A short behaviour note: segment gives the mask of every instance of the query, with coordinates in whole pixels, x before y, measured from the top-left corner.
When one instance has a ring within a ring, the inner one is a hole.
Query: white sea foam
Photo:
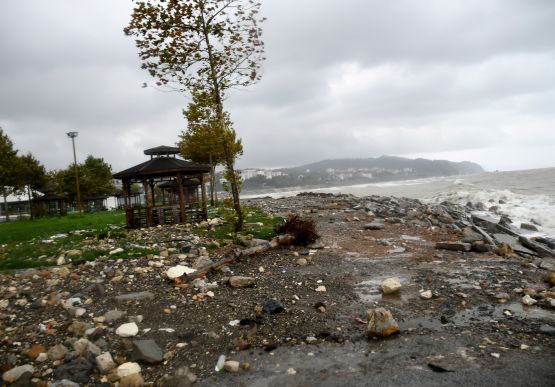
[[[507,215],[519,228],[521,223],[532,223],[539,224],[538,228],[544,235],[555,236],[555,198],[547,195],[529,195],[517,194],[508,190],[499,190],[489,189],[477,190],[478,189],[440,193],[427,200],[436,203],[447,201],[463,205],[469,202],[474,204],[483,203],[486,210],[493,206],[498,206],[497,213]],[[485,211],[481,213],[487,213],[491,216],[491,212]]]

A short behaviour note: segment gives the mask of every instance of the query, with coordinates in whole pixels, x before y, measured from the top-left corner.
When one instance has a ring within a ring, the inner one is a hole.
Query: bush
[[[275,228],[276,233],[283,234],[288,234],[293,235],[295,244],[304,246],[314,242],[320,237],[317,233],[314,220],[307,218],[302,218],[298,215],[294,214],[290,214],[282,223],[276,225]]]

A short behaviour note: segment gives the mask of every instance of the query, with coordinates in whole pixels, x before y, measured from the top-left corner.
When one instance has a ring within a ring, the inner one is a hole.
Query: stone
[[[49,359],[54,361],[63,359],[65,356],[69,351],[64,345],[60,344],[58,344],[48,350],[48,357]]]
[[[436,249],[440,249],[452,251],[467,252],[471,250],[471,245],[470,243],[458,242],[437,242],[435,246]]]
[[[471,251],[473,251],[479,253],[485,253],[489,252],[493,250],[493,246],[489,244],[484,241],[473,241],[471,244]]]
[[[295,265],[301,266],[305,266],[309,263],[308,262],[305,258],[301,258],[297,259],[295,263],[297,264]]]
[[[505,242],[502,242],[498,244],[495,253],[503,257],[510,257],[512,254],[513,256],[513,248],[509,244]]]
[[[135,374],[128,375],[120,379],[118,386],[119,387],[142,387],[145,383],[144,379],[140,373],[133,373]]]
[[[308,344],[314,344],[318,342],[318,339],[316,337],[312,336],[309,336],[305,338],[305,342]]]
[[[388,278],[381,282],[380,288],[383,293],[386,294],[390,294],[395,293],[400,290],[402,286],[398,277],[392,277],[392,278]]]
[[[64,380],[59,380],[51,384],[50,387],[80,387],[80,385],[79,384],[72,381],[71,380],[63,379]]]
[[[375,221],[373,222],[371,222],[364,225],[364,229],[369,230],[381,230],[385,228],[385,227],[384,223]]]
[[[132,344],[133,348],[131,358],[134,361],[143,362],[149,364],[156,364],[161,362],[165,359],[162,350],[154,340],[135,340]]]
[[[264,302],[264,303],[262,307],[263,311],[270,314],[276,314],[282,312],[284,309],[283,304],[279,301],[275,299],[271,299]]]
[[[55,379],[65,379],[82,384],[88,384],[90,376],[94,370],[94,366],[90,362],[83,358],[77,358],[56,368],[54,372]]]
[[[552,336],[555,336],[555,327],[552,326],[548,324],[544,324],[540,326],[539,331],[541,333]]]
[[[120,295],[114,297],[115,301],[121,303],[131,301],[136,301],[149,300],[154,299],[154,294],[148,291],[145,291],[141,292],[137,292]]]
[[[92,326],[90,324],[79,321],[73,321],[69,327],[68,328],[68,332],[73,333],[74,336],[80,337],[84,335],[87,329],[88,329]]]
[[[322,286],[318,286],[315,290],[317,292],[326,292],[327,290],[325,286],[321,285]]]
[[[237,361],[231,360],[227,360],[229,361],[225,361],[224,366],[224,370],[231,373],[236,373],[238,372],[240,367],[240,363]]]
[[[251,277],[239,276],[233,276],[229,278],[229,283],[231,287],[236,288],[242,288],[251,287],[255,285],[255,279]]]
[[[537,227],[535,225],[527,223],[521,223],[520,228],[526,230],[535,231],[539,231]]]
[[[103,373],[106,373],[110,371],[116,367],[116,364],[113,359],[110,353],[109,352],[105,352],[98,356],[96,356],[96,364],[99,371]]]
[[[8,308],[9,304],[9,300],[5,299],[1,300],[0,301],[0,309],[4,309]]]
[[[169,279],[174,279],[182,276],[185,274],[187,275],[195,272],[197,270],[181,265],[177,265],[167,270],[166,274]]]
[[[555,286],[555,272],[550,272],[547,277],[547,282],[548,282],[553,286]]]
[[[130,322],[132,323],[128,323],[120,325],[116,330],[116,334],[121,337],[131,337],[137,335],[139,330],[137,324],[134,322]]]
[[[431,299],[433,295],[431,290],[428,290],[420,292],[420,297],[423,299]]]
[[[205,256],[201,256],[196,259],[193,265],[193,269],[199,269],[209,265],[213,264],[213,262],[209,257]]]
[[[16,367],[15,367],[7,371],[2,374],[2,378],[5,382],[9,383],[13,383],[17,381],[23,374],[28,373],[34,373],[34,367],[31,365],[28,364]]]
[[[380,338],[387,337],[391,335],[399,332],[399,327],[397,323],[393,317],[390,311],[384,308],[377,308],[368,310],[367,318],[368,322],[367,329],[367,333],[369,337],[375,337]]]
[[[537,303],[537,301],[528,295],[527,294],[523,297],[522,297],[521,301],[524,305],[528,305],[529,306],[533,305]]]
[[[141,372],[141,368],[139,364],[135,362],[128,362],[121,364],[117,369],[117,375],[121,378],[128,376],[128,375],[137,374]]]
[[[80,354],[78,355],[86,355],[91,354],[96,356],[101,354],[101,350],[94,344],[87,339],[83,338],[82,338],[78,340],[73,344],[75,350]]]
[[[82,254],[81,250],[73,249],[65,252],[65,256],[68,257],[77,257],[82,255]]]
[[[105,313],[103,317],[104,317],[106,323],[110,323],[119,320],[123,318],[127,315],[127,312],[116,309],[115,309]]]
[[[110,255],[112,255],[120,253],[124,251],[124,249],[122,248],[117,248],[115,249],[110,251],[109,254]]]
[[[516,237],[506,234],[496,233],[492,235],[498,244],[505,243],[511,247],[512,251],[519,253],[523,253],[531,255],[536,255],[535,252],[523,246]]]
[[[33,360],[34,360],[42,353],[46,353],[47,351],[45,347],[44,346],[35,344],[25,353],[27,357]]]

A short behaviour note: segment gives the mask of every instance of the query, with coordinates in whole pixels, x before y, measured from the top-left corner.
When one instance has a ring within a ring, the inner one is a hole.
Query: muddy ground
[[[245,257],[225,269],[212,272],[197,286],[179,286],[165,277],[165,270],[178,263],[190,264],[192,259],[170,252],[169,257],[146,257],[132,261],[100,261],[93,265],[67,266],[69,273],[36,270],[1,276],[4,298],[9,300],[9,306],[0,312],[2,370],[31,363],[35,370],[32,385],[61,379],[55,369],[79,356],[70,349],[79,336],[70,328],[76,320],[99,328],[88,338],[104,352],[109,351],[118,364],[131,360],[132,339],[153,339],[165,353],[163,363],[153,365],[141,364],[141,374],[148,386],[186,366],[197,378],[197,385],[259,386],[422,385],[487,385],[550,386],[555,384],[555,312],[544,301],[532,306],[523,306],[521,288],[534,289],[537,293],[550,290],[545,278],[549,271],[539,268],[538,258],[515,255],[502,257],[492,253],[457,252],[435,249],[436,241],[461,241],[462,233],[454,228],[386,221],[382,230],[368,230],[363,226],[376,216],[340,197],[312,197],[276,200],[260,199],[250,201],[278,215],[296,211],[315,219],[321,239],[316,246],[279,248],[253,257]],[[389,309],[401,327],[400,334],[384,339],[367,339],[365,325],[355,318],[365,319],[367,310],[378,306]],[[24,354],[33,345],[42,345],[46,350],[61,342],[71,350],[63,360],[36,362]],[[77,295],[83,298],[86,315],[71,317],[60,303],[36,301],[68,298]],[[116,327],[140,314],[138,336],[123,339],[114,333]],[[222,353],[229,360],[239,360],[242,368],[236,373],[216,372],[214,366]],[[398,276],[403,286],[397,295],[384,296],[379,289],[381,280]],[[249,288],[232,288],[225,281],[232,275],[254,277],[257,285]],[[151,291],[155,298],[116,303],[115,296],[140,291]],[[128,313],[122,320],[108,323],[93,319],[115,308]],[[276,314],[261,312],[260,308],[269,299],[280,300],[285,310]],[[92,369],[87,375],[90,386],[114,380]],[[422,299],[418,293],[423,290],[432,290],[432,299]],[[46,280],[61,279],[54,287],[48,287]],[[48,326],[47,331],[38,329],[40,322]],[[305,258],[307,265],[298,265],[299,258]],[[553,264],[551,258],[541,258],[547,264]],[[11,286],[14,297],[5,296]],[[323,285],[326,291],[315,291]]]

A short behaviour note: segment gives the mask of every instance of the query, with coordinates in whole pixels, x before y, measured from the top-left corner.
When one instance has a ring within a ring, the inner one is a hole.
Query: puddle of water
[[[381,282],[386,279],[392,276],[384,276],[382,277],[378,277],[355,284],[354,288],[356,293],[363,302],[368,303],[376,303],[379,301],[387,301],[399,304],[406,302],[412,297],[407,294],[404,294],[402,289],[398,292],[386,295],[381,292],[380,287]],[[406,284],[408,280],[406,277],[395,276],[400,280],[401,284]]]
[[[451,316],[446,316],[450,322],[457,326],[468,326],[477,323],[481,323],[493,321],[498,321],[510,319],[537,319],[555,321],[555,311],[552,311],[533,306],[528,307],[516,302],[507,304],[481,305],[458,312]],[[418,328],[425,328],[435,330],[440,330],[443,326],[440,320],[440,315],[413,318],[400,322],[401,329]],[[508,310],[513,316],[508,316],[503,313]]]

